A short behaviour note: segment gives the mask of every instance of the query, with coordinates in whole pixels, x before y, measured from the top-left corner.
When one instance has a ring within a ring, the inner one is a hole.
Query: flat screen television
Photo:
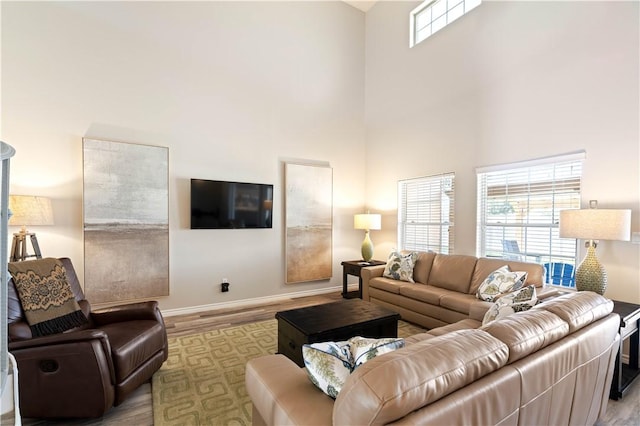
[[[197,179],[191,179],[191,229],[224,229],[247,228],[272,228],[273,185]]]

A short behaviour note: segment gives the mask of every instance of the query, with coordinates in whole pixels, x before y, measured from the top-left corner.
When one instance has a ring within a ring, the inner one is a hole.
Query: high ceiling
[[[354,7],[363,11],[363,12],[367,12],[376,2],[377,1],[361,1],[355,0],[357,1],[345,1],[345,2]]]

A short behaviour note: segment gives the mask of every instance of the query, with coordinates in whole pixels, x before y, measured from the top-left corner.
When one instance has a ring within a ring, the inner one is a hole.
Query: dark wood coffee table
[[[380,306],[358,299],[349,299],[331,303],[318,305],[279,312],[275,316],[278,322],[278,353],[283,354],[300,366],[304,366],[302,355],[302,344],[330,341],[343,341],[356,336],[372,338],[397,337],[397,323],[400,318],[400,314]]]

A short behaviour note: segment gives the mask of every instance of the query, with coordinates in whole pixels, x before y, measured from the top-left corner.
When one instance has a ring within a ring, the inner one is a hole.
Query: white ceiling
[[[367,12],[376,2],[377,1],[366,1],[362,0],[350,1],[346,1],[344,2],[354,7],[363,11],[363,12]]]

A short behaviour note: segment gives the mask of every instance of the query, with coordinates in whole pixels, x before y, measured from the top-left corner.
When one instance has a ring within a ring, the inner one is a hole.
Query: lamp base
[[[361,251],[362,257],[365,262],[369,262],[373,257],[373,244],[370,238],[369,234],[369,230],[366,230],[364,239],[361,246]]]
[[[23,261],[29,258],[34,257],[37,259],[41,259],[42,257],[38,242],[35,233],[21,232],[18,233],[14,233],[10,257],[10,262]],[[34,250],[34,254],[32,255],[27,254],[27,243],[26,239],[29,235],[31,242],[32,246]]]
[[[576,289],[580,291],[592,291],[602,295],[605,293],[607,285],[607,275],[605,270],[601,263],[597,259],[595,250],[596,246],[595,242],[588,242],[587,254],[576,270],[575,278],[576,280]]]

